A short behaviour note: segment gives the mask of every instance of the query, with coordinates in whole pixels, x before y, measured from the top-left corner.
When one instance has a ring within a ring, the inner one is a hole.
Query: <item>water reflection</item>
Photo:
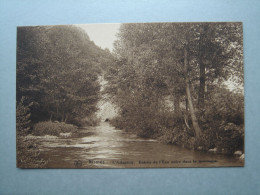
[[[88,133],[88,136],[76,138],[66,138],[50,137],[41,139],[41,149],[43,153],[42,157],[49,160],[47,167],[50,168],[74,168],[75,166],[74,162],[80,160],[82,163],[82,167],[86,168],[127,167],[202,167],[231,166],[242,166],[244,163],[232,156],[228,156],[217,154],[213,154],[190,150],[176,146],[163,144],[153,139],[146,139],[140,138],[133,134],[116,129],[107,123],[101,123],[100,126],[87,129],[80,129],[81,133]],[[97,161],[97,164],[92,162]],[[101,160],[104,163],[100,163]]]

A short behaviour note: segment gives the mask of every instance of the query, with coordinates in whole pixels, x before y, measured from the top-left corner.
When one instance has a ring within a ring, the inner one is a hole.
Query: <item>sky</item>
[[[94,41],[95,44],[99,46],[103,49],[108,48],[112,53],[113,47],[113,43],[116,39],[116,35],[119,30],[120,24],[121,23],[113,23],[109,24],[79,24],[75,25],[85,30],[87,33],[91,41]]]

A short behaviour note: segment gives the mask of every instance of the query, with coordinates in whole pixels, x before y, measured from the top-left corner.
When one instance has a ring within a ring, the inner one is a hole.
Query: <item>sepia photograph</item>
[[[190,167],[244,167],[245,158],[244,139],[245,135],[244,120],[244,76],[243,53],[243,22],[184,22],[180,23],[122,23],[33,26],[17,26],[16,93],[16,159],[18,168],[167,168]]]

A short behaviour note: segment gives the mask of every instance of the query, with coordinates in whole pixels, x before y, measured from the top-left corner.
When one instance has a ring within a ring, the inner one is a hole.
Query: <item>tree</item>
[[[98,80],[98,75],[101,74],[101,68],[106,58],[109,62],[109,53],[103,50],[90,41],[88,36],[82,29],[72,26],[40,26],[38,27],[22,27],[18,28],[17,40],[17,101],[19,102],[22,96],[26,96],[28,103],[33,102],[31,109],[31,117],[32,122],[44,120],[56,120],[77,123],[83,118],[92,116],[97,110],[97,103],[100,97],[99,91],[100,87]]]
[[[117,58],[118,63],[110,69],[107,77],[110,83],[108,90],[113,96],[116,103],[126,118],[126,112],[131,116],[135,115],[133,110],[143,111],[145,107],[149,107],[149,112],[156,112],[160,114],[160,105],[165,104],[165,99],[169,96],[173,97],[174,112],[178,116],[182,115],[180,107],[184,100],[187,99],[187,110],[191,118],[196,137],[199,138],[203,131],[200,127],[198,116],[198,111],[203,112],[205,102],[206,84],[208,93],[212,90],[217,83],[222,83],[235,74],[238,78],[242,77],[241,27],[240,23],[154,23],[150,24],[123,24],[120,29],[114,52]],[[197,100],[199,109],[195,107],[194,100]],[[141,117],[136,122],[144,119]],[[128,110],[132,110],[131,115]]]

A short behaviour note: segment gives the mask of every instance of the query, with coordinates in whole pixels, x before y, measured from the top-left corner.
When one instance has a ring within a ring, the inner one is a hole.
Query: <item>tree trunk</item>
[[[180,95],[177,91],[174,96],[174,112],[176,113],[180,113]]]
[[[184,64],[185,76],[186,92],[189,108],[190,113],[192,121],[193,127],[195,131],[196,138],[200,137],[201,133],[201,130],[199,126],[197,118],[195,114],[195,110],[193,104],[191,96],[189,80],[188,67],[187,53],[187,49],[185,47],[184,49]]]
[[[58,120],[59,116],[59,103],[58,101],[56,108],[56,120]]]
[[[205,65],[202,61],[200,64],[200,84],[199,88],[198,101],[198,108],[201,110],[205,109],[204,108],[205,91]]]
[[[62,112],[62,117],[61,121],[64,122],[64,109]]]
[[[65,114],[65,121],[64,122],[66,123],[68,118],[68,114]]]
[[[186,96],[185,100],[186,112],[187,114],[188,112],[188,100]]]
[[[205,64],[203,60],[203,55],[205,51],[205,46],[203,45],[205,41],[205,34],[207,26],[206,24],[203,29],[203,31],[200,36],[199,45],[199,62],[200,74],[199,78],[200,82],[199,88],[198,99],[198,107],[201,112],[204,108],[205,90],[205,83],[206,79],[205,72],[205,68],[206,68]]]

